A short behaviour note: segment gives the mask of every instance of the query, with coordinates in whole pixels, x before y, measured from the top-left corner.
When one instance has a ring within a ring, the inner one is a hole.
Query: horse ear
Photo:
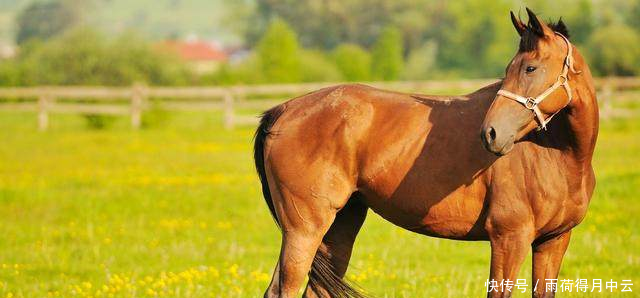
[[[544,37],[545,35],[549,35],[549,36],[553,35],[553,31],[542,21],[537,17],[533,11],[528,8],[526,8],[527,13],[529,17],[529,24],[528,26],[532,31],[533,32],[540,37]]]
[[[513,12],[514,11],[510,11],[511,20],[514,26],[514,27],[521,37],[526,29],[526,27],[525,26],[519,18],[518,16],[517,18]]]
[[[569,32],[567,27],[563,21],[561,17],[558,22],[556,24],[552,24],[552,30],[561,34],[567,38],[569,38]]]

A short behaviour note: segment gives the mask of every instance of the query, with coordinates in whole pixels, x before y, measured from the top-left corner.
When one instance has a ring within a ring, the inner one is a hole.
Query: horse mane
[[[537,47],[538,41],[541,35],[539,30],[530,21],[529,24],[525,25],[525,30],[522,34],[519,46],[519,52],[528,52],[535,51]],[[550,28],[555,32],[560,33],[568,39],[570,39],[569,31],[567,27],[562,20],[561,17],[558,22],[548,22],[547,25]]]
[[[425,95],[419,94],[409,94],[413,99],[422,104],[433,107],[436,106],[450,106],[458,104],[464,104],[469,102],[476,98],[482,100],[493,100],[497,91],[501,88],[503,82],[503,78],[493,83],[485,86],[470,93],[462,95],[450,96]],[[487,93],[493,96],[482,96]]]

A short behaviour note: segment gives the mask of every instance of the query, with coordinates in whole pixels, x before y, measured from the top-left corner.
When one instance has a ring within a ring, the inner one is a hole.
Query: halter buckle
[[[536,107],[537,103],[536,104],[535,98],[531,97],[527,97],[525,102],[524,105],[527,109],[532,110]]]
[[[558,80],[559,82],[562,78],[562,83],[560,83],[560,85],[564,85],[568,82],[568,78],[567,78],[566,74],[562,74],[558,76]]]

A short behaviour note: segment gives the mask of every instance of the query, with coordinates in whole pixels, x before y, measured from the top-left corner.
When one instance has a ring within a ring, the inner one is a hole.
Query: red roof
[[[167,41],[163,43],[163,47],[175,52],[182,58],[187,61],[222,61],[227,60],[228,57],[226,53],[214,44],[200,41],[191,41],[187,42],[173,41]]]

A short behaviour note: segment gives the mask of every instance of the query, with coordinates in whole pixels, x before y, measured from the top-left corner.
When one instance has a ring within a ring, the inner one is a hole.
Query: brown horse
[[[508,66],[503,80],[465,96],[444,97],[413,95],[385,91],[362,85],[343,85],[326,88],[289,101],[264,113],[255,139],[255,160],[266,201],[283,234],[280,256],[265,297],[296,297],[305,276],[310,276],[304,297],[362,297],[343,280],[355,239],[369,208],[396,225],[424,235],[459,240],[489,240],[491,247],[490,281],[513,281],[531,246],[533,250],[533,280],[529,288],[535,297],[553,297],[555,292],[547,290],[546,279],[557,278],[563,256],[568,245],[571,231],[584,218],[595,184],[591,161],[598,131],[598,112],[591,74],[583,58],[570,43],[564,23],[544,24],[528,8],[529,22],[525,25],[511,14],[514,25],[521,38],[519,50]],[[500,290],[488,292],[488,297],[509,297],[512,292]]]

